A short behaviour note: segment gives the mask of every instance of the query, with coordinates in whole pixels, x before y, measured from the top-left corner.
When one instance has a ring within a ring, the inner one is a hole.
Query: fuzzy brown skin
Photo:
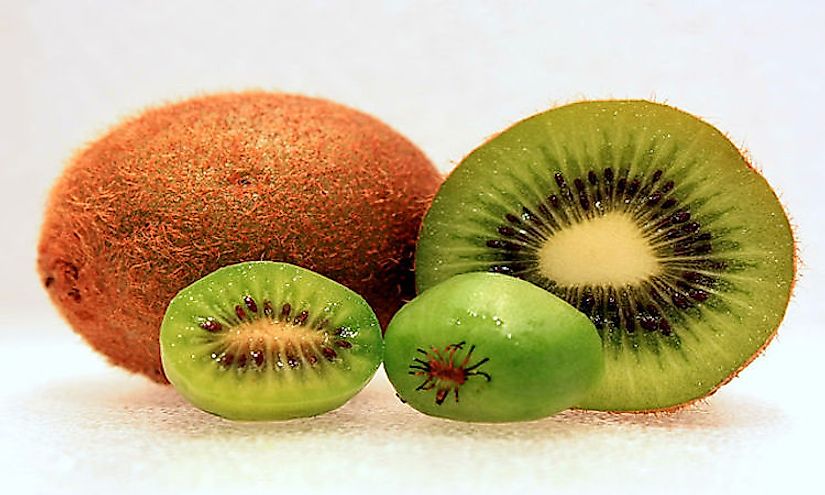
[[[38,266],[41,280],[64,317],[90,344],[116,364],[165,383],[159,356],[158,332],[167,304],[181,288],[225,265],[247,260],[273,260],[293,263],[324,274],[365,296],[385,326],[404,300],[413,297],[412,255],[421,218],[442,178],[425,156],[411,143],[375,118],[331,102],[294,95],[251,92],[208,96],[150,110],[118,126],[78,154],[55,185],[50,198],[38,248]]]

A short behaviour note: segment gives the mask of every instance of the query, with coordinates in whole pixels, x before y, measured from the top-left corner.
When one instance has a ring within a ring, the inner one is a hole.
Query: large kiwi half
[[[253,420],[286,419],[320,414],[342,405],[364,387],[377,369],[382,359],[383,345],[378,320],[365,300],[349,289],[316,273],[286,263],[248,262],[223,268],[186,287],[171,302],[165,315],[160,334],[162,361],[166,375],[180,393],[197,406],[212,413],[232,419]]]
[[[724,135],[698,118],[668,106],[642,101],[591,101],[560,107],[521,121],[469,154],[441,187],[425,218],[416,255],[416,281],[422,291],[456,274],[471,271],[492,271],[522,278],[556,294],[590,317],[601,335],[607,364],[603,380],[579,406],[598,410],[638,411],[670,409],[711,394],[753,359],[772,337],[785,313],[795,275],[795,247],[789,222],[773,190]]]

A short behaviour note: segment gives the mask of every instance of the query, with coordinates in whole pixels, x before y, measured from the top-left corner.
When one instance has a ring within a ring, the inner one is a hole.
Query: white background
[[[755,492],[820,486],[822,427],[822,339],[825,236],[820,208],[825,190],[824,154],[825,8],[821,2],[457,2],[116,2],[0,1],[0,274],[0,368],[5,379],[0,394],[0,471],[10,492],[103,491],[164,493],[192,488],[223,493],[257,487],[268,490],[420,493],[442,489],[458,493],[482,493],[513,489],[618,492],[725,490]],[[73,151],[121,119],[149,105],[212,91],[250,88],[285,90],[333,99],[376,115],[416,142],[445,173],[485,138],[524,117],[557,104],[585,98],[650,98],[675,105],[710,121],[743,147],[778,191],[797,228],[802,274],[777,342],[739,378],[703,404],[669,417],[627,417],[574,412],[527,425],[465,425],[426,418],[398,404],[382,376],[345,408],[317,419],[274,425],[231,424],[192,410],[169,389],[109,368],[57,318],[34,272],[35,244],[49,186]]]

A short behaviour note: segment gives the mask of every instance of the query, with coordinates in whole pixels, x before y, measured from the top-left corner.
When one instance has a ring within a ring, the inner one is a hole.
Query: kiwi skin
[[[161,366],[158,333],[166,306],[179,290],[221,267],[247,260],[270,260],[294,263],[342,283],[365,297],[385,325],[404,300],[413,296],[412,255],[421,218],[442,177],[418,148],[374,117],[329,101],[296,95],[255,91],[209,95],[155,108],[121,123],[77,153],[51,191],[38,247],[38,268],[41,281],[61,314],[80,335],[114,364],[166,383]]]

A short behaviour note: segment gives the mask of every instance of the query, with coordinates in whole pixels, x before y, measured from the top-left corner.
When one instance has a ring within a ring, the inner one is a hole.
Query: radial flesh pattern
[[[771,339],[785,312],[794,277],[794,242],[787,218],[773,190],[721,132],[690,115],[670,107],[643,101],[594,101],[560,107],[522,121],[472,152],[445,181],[425,218],[416,256],[416,282],[421,291],[461,272],[490,271],[520,277],[558,295],[590,317],[602,337],[607,369],[601,384],[579,405],[585,408],[634,411],[668,409],[710,394],[750,361]]]

